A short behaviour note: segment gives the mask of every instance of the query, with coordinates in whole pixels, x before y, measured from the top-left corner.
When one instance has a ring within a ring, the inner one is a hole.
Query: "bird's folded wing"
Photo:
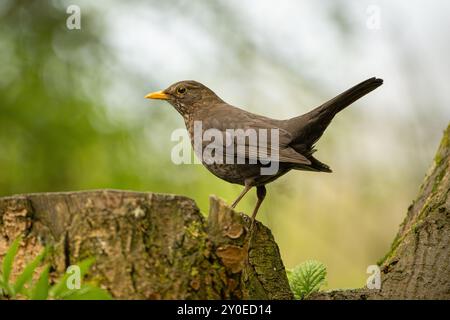
[[[221,159],[226,163],[256,163],[257,161],[268,162],[285,162],[305,165],[309,165],[312,163],[307,158],[290,147],[285,145],[274,144],[269,141],[257,141],[249,139],[244,139],[240,142],[239,139],[234,139],[232,144],[226,144],[227,138],[227,132],[222,132],[222,139],[211,139],[211,141],[202,141],[203,151],[203,157]]]
[[[221,157],[230,163],[255,163],[259,160],[268,162],[272,161],[294,163],[296,164],[307,165],[311,164],[310,160],[289,146],[292,140],[291,134],[286,130],[280,127],[279,123],[275,120],[264,117],[247,112],[225,104],[223,107],[218,106],[215,110],[215,116],[209,118],[203,124],[203,129],[212,129],[221,136],[219,140],[214,138],[207,141],[202,141],[202,145],[207,155],[212,155],[211,149],[214,149],[214,154],[216,159]],[[229,117],[231,110],[237,110],[239,115],[238,119]],[[230,135],[229,128],[232,128],[233,133],[230,140]],[[252,135],[253,139],[246,135]],[[230,146],[232,140],[234,146]]]

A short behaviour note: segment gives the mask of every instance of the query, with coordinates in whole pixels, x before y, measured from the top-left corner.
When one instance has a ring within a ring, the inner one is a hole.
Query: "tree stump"
[[[248,259],[245,243],[249,222],[248,217],[233,211],[217,198],[211,196],[211,208],[207,222],[192,199],[181,196],[108,190],[78,192],[28,194],[0,198],[0,259],[4,255],[11,242],[21,234],[24,238],[15,266],[15,274],[30,260],[47,245],[54,247],[49,262],[53,268],[53,274],[62,274],[68,266],[89,257],[96,257],[96,262],[89,275],[90,280],[97,282],[116,298],[125,299],[292,299],[292,295],[278,248],[269,229],[258,222],[252,248]]]

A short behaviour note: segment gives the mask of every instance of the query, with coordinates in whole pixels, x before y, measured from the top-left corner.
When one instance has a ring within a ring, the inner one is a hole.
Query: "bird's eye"
[[[179,87],[177,90],[178,93],[180,94],[184,94],[186,92],[186,88],[184,87]]]

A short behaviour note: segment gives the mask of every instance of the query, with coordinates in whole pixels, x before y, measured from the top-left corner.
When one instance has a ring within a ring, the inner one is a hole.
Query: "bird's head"
[[[222,102],[222,100],[211,90],[202,84],[192,80],[185,81],[181,81],[173,84],[164,90],[151,93],[146,95],[145,98],[166,100],[177,109],[178,112],[183,116],[192,112],[196,108],[209,106],[216,102]]]

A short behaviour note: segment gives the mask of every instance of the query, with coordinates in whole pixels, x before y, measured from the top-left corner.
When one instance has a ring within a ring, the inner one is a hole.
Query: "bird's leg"
[[[234,209],[239,202],[244,196],[252,187],[251,185],[246,183],[244,188],[243,190],[235,201],[232,203],[231,208],[233,208]]]
[[[251,219],[251,223],[249,233],[249,237],[248,250],[251,246],[253,232],[255,221],[256,216],[261,205],[266,195],[266,189],[264,185],[260,186],[257,186],[257,202],[253,211]]]

